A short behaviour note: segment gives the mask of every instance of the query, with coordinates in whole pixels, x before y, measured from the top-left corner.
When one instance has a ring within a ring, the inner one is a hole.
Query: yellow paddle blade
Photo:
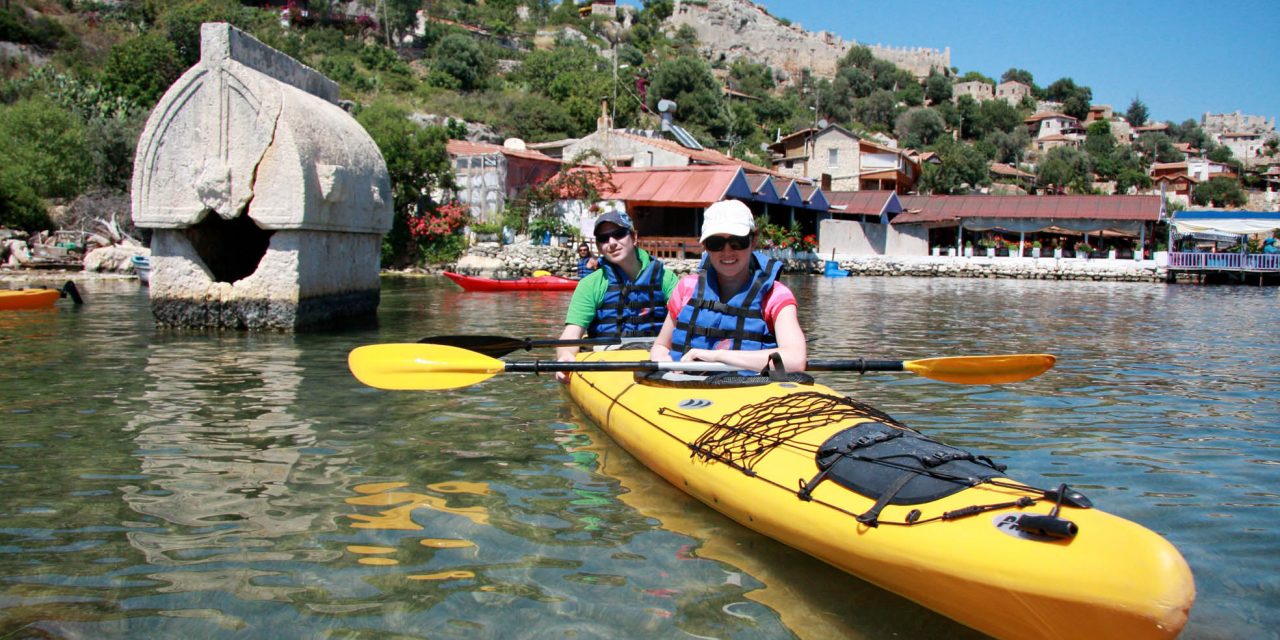
[[[392,390],[438,390],[462,387],[478,383],[504,371],[505,362],[472,351],[450,346],[415,343],[391,343],[361,346],[351,351],[348,360],[349,368],[356,378],[368,386]]]
[[[550,271],[544,270],[536,270],[532,272],[532,277],[543,277],[552,275]]]
[[[1039,375],[1052,368],[1057,358],[1049,354],[1015,354],[1006,355],[944,357],[907,361],[903,363],[905,369],[931,379],[962,384],[997,384],[1023,381]]]

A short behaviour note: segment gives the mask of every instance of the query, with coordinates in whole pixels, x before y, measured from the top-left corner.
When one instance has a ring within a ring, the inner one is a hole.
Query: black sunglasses
[[[610,232],[598,233],[595,234],[595,239],[598,244],[605,244],[611,239],[620,240],[630,235],[631,231],[625,228],[619,227]]]
[[[713,236],[709,237],[702,243],[707,250],[713,252],[717,252],[722,251],[727,243],[730,248],[734,250],[743,250],[749,247],[752,239],[750,235],[746,236]]]

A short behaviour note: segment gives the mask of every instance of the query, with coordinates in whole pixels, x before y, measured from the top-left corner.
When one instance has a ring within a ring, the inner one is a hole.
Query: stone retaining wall
[[[952,257],[875,257],[841,258],[838,265],[852,276],[885,276],[948,277],[1071,280],[1165,282],[1167,269],[1157,267],[1155,261],[1062,258]],[[527,276],[540,269],[568,277],[576,277],[576,244],[560,247],[532,245],[525,239],[512,244],[482,243],[475,245],[456,263],[446,268],[463,274],[505,278]],[[786,260],[786,272],[821,274],[826,263],[821,260]],[[696,268],[699,260],[679,260],[663,259],[668,268],[679,274],[692,273]]]

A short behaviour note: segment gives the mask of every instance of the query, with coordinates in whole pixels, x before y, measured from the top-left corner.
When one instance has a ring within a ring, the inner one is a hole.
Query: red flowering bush
[[[422,215],[408,214],[408,225],[411,236],[416,239],[430,241],[456,233],[469,222],[470,218],[468,208],[462,204],[455,201],[440,205],[433,211],[429,211]]]

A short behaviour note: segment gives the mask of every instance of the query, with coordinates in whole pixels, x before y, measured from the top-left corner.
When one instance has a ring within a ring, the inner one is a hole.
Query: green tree
[[[1125,113],[1125,118],[1128,123],[1133,126],[1144,126],[1149,118],[1149,112],[1147,107],[1136,95],[1131,102]]]
[[[924,167],[919,185],[921,193],[941,195],[954,194],[965,194],[991,183],[989,167],[990,159],[974,146],[953,141],[944,137],[934,147],[941,162],[937,164],[928,164]]]
[[[931,72],[925,82],[925,88],[924,95],[926,100],[931,104],[937,104],[948,101],[953,97],[953,85],[949,78],[935,70]]]
[[[436,189],[453,189],[454,181],[451,165],[446,149],[447,135],[444,128],[432,126],[424,127],[410,120],[407,111],[384,100],[378,100],[360,112],[357,119],[378,146],[386,163],[393,193],[395,213],[392,229],[384,239],[383,250],[383,266],[401,265],[414,258],[415,252],[408,224],[411,217],[422,215],[430,206],[429,194]]]
[[[1089,156],[1081,150],[1070,146],[1061,146],[1050,150],[1039,164],[1037,175],[1038,183],[1046,188],[1067,189],[1076,194],[1087,194],[1091,192],[1090,186],[1092,169]]]
[[[853,112],[856,119],[867,127],[888,132],[896,119],[899,110],[895,96],[892,92],[885,90],[877,90],[868,97],[855,101]]]
[[[78,194],[93,181],[93,165],[85,160],[90,154],[85,135],[83,123],[72,113],[42,95],[6,106],[0,105],[0,158],[6,159],[0,163],[9,173],[30,187],[35,194],[44,198],[68,198]]]
[[[471,91],[479,88],[490,77],[492,64],[481,48],[470,36],[459,33],[452,33],[441,39],[434,49],[430,80],[434,85],[465,91]]]
[[[999,82],[1002,83],[1013,81],[1019,82],[1033,88],[1035,85],[1032,73],[1026,70],[1018,68],[1010,68],[1003,73]]]
[[[750,61],[745,58],[736,58],[730,66],[729,75],[730,86],[735,90],[755,97],[762,98],[770,94],[776,85],[773,77],[771,68],[764,64]]]
[[[894,133],[899,139],[901,147],[920,149],[932,144],[946,133],[946,123],[943,118],[936,110],[928,108],[914,108],[899,115],[895,124]]]
[[[169,87],[179,78],[185,68],[173,43],[157,33],[147,33],[128,40],[113,48],[108,55],[102,74],[104,87],[109,91],[136,104],[148,107],[155,104]]]
[[[47,214],[44,201],[38,196],[14,165],[0,165],[0,226],[30,232],[49,229],[53,226]]]
[[[1077,85],[1071,78],[1065,77],[1056,81],[1046,88],[1046,95],[1048,99],[1063,103],[1063,113],[1083,121],[1087,117],[1092,99],[1092,91],[1089,87]]]
[[[995,130],[983,137],[982,141],[989,145],[994,151],[994,160],[1001,163],[1018,164],[1030,142],[1030,136],[1025,128],[1019,128],[1010,132]]]
[[[1018,110],[1003,100],[986,100],[976,104],[969,117],[968,130],[971,136],[981,138],[995,131],[1010,132],[1025,128],[1022,117]]]
[[[865,70],[870,68],[875,58],[870,48],[863,45],[853,45],[839,62],[837,66],[856,68]]]
[[[1110,124],[1104,120],[1099,120],[1090,124],[1087,130],[1084,148],[1090,159],[1091,165],[1096,173],[1108,179],[1115,177],[1119,168],[1112,162],[1112,156],[1116,146],[1116,141],[1111,132]]]
[[[1168,135],[1159,132],[1145,134],[1135,140],[1132,146],[1137,153],[1143,158],[1145,164],[1179,162],[1185,159],[1185,155],[1173,146],[1173,142]]]
[[[656,67],[648,94],[651,109],[657,113],[656,105],[659,100],[666,99],[676,102],[678,106],[677,121],[705,131],[715,138],[723,138],[729,131],[728,116],[718,82],[705,62],[694,56],[681,56],[661,63]]]
[[[1241,207],[1247,203],[1247,197],[1239,183],[1235,179],[1224,177],[1215,177],[1195,187],[1193,193],[1193,202],[1198,205],[1205,205],[1221,207]]]
[[[177,50],[183,69],[192,66],[199,60],[201,39],[200,32],[202,24],[208,22],[227,22],[252,33],[252,15],[235,0],[191,0],[170,5],[159,14],[159,23]]]

